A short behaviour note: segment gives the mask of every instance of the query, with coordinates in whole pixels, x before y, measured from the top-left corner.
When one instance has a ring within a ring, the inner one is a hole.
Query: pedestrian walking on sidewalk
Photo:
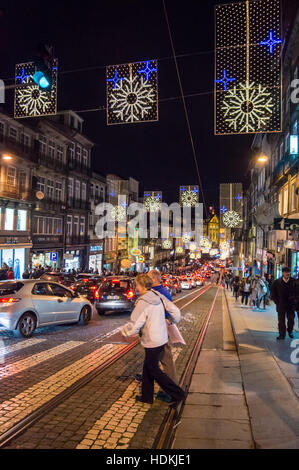
[[[175,304],[170,301],[164,296],[156,291],[152,290],[152,279],[146,274],[138,274],[135,280],[137,290],[140,295],[136,303],[129,322],[121,329],[123,336],[132,336],[139,334],[141,338],[141,343],[145,350],[145,357],[142,378],[142,395],[136,397],[136,401],[152,404],[154,396],[154,381],[156,381],[160,386],[172,399],[172,404],[176,405],[185,398],[185,392],[167,375],[159,368],[159,361],[163,355],[165,346],[168,342],[168,336],[165,318],[165,309],[170,316],[172,322],[179,323],[181,316],[180,311]]]
[[[257,275],[256,274],[252,282],[251,289],[251,301],[253,308],[256,308],[257,306],[257,299],[259,284],[259,276]]]
[[[259,277],[258,276],[257,285],[256,306],[257,310],[260,310],[260,306],[263,299],[264,299],[264,310],[265,308],[265,297],[267,293],[267,288],[265,283],[263,279]]]
[[[278,315],[278,325],[279,335],[277,338],[279,341],[285,339],[286,331],[288,331],[289,337],[293,339],[294,317],[295,319],[296,298],[297,292],[296,286],[296,282],[290,275],[290,268],[284,267],[282,270],[282,277],[276,280],[272,283],[271,290],[271,299],[275,302]],[[287,320],[287,328],[286,325],[286,318]]]
[[[251,282],[249,277],[242,279],[240,284],[241,298],[241,303],[246,305],[247,306],[250,293],[251,293]]]
[[[239,294],[240,283],[240,279],[239,276],[235,276],[233,279],[233,296],[235,297],[236,301],[237,301]]]

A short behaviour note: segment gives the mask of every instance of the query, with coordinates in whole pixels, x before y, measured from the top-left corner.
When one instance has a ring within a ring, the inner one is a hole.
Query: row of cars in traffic
[[[0,281],[0,324],[6,328],[14,331],[15,335],[27,338],[31,336],[37,327],[69,323],[78,323],[85,326],[92,317],[93,306],[100,315],[115,312],[132,311],[137,295],[134,282],[134,278],[122,275],[104,277],[99,275],[82,273],[77,276],[62,272],[48,272],[41,275],[39,279]],[[206,277],[202,273],[197,272],[190,274],[181,274],[180,276],[168,274],[162,275],[162,282],[173,298],[184,289],[191,289],[204,284]]]

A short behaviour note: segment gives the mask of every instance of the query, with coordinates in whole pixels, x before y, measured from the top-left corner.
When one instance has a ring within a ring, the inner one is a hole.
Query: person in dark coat
[[[276,339],[280,340],[286,339],[285,338],[287,330],[290,338],[293,338],[293,333],[295,313],[296,303],[296,283],[295,279],[291,278],[290,274],[290,270],[287,266],[282,269],[282,277],[276,280],[272,283],[271,290],[271,299],[275,302],[278,315],[278,323],[279,335]],[[287,320],[287,329],[286,326],[286,318]]]

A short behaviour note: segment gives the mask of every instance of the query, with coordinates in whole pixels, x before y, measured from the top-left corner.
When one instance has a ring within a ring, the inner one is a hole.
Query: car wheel
[[[85,305],[82,309],[80,315],[78,324],[81,325],[87,325],[91,318],[91,311],[89,306],[87,305]]]
[[[23,314],[18,323],[17,328],[15,331],[15,336],[24,338],[28,338],[31,337],[34,332],[36,328],[37,321],[35,315],[29,312]]]

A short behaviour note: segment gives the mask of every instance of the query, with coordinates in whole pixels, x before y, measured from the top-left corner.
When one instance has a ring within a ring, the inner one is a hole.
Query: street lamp
[[[12,158],[12,156],[7,154],[3,154],[2,156],[3,160],[11,160]]]
[[[270,158],[266,155],[261,155],[257,157],[257,163],[264,164],[268,163],[269,159]]]

